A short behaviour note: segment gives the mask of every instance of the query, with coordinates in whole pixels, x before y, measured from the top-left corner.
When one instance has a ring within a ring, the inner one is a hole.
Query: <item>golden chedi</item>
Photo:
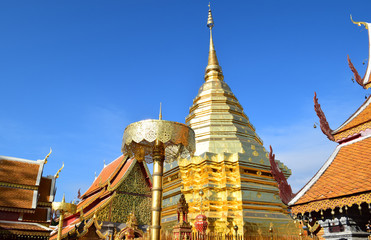
[[[267,152],[263,146],[263,142],[256,133],[255,129],[243,111],[242,107],[224,79],[223,73],[217,58],[212,35],[212,29],[214,24],[210,8],[207,25],[210,30],[210,45],[208,63],[205,73],[205,81],[194,100],[185,123],[195,131],[196,143],[195,157],[180,160],[171,164],[165,164],[162,224],[164,229],[170,229],[176,222],[176,205],[182,192],[189,204],[189,220],[194,225],[195,218],[201,211],[199,191],[202,190],[205,194],[202,205],[203,212],[208,217],[208,227],[207,232],[217,232],[226,234],[235,233],[234,226],[238,229],[238,234],[258,235],[271,234],[268,229],[272,229],[277,233],[286,231],[288,225],[292,225],[292,221],[288,214],[286,205],[280,200],[277,184],[270,172],[270,165]],[[287,178],[291,174],[290,170],[280,162],[277,163]]]

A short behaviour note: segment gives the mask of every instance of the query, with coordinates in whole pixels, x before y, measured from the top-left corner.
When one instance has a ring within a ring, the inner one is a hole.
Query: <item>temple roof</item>
[[[46,160],[39,160],[35,161],[11,157],[0,156],[0,207],[5,208],[9,211],[16,212],[20,211],[23,212],[34,212],[40,202],[48,204],[51,203],[54,199],[55,176],[41,177]],[[45,215],[45,222],[47,219]]]
[[[43,224],[28,222],[17,222],[0,220],[0,229],[2,237],[12,234],[12,235],[25,236],[33,235],[34,236],[44,236],[44,237],[49,235],[51,231],[51,229],[42,225]]]
[[[12,157],[0,156],[0,182],[16,184],[31,186],[39,186],[42,172],[44,165],[44,161],[42,160],[34,161]]]
[[[123,155],[121,155],[121,156],[117,158],[112,162],[103,168],[101,172],[98,177],[97,177],[89,188],[81,197],[81,198],[85,198],[86,197],[97,190],[102,188],[102,185],[106,185],[109,178],[112,180],[112,177],[118,172],[119,168],[120,165],[124,164],[126,159],[128,158]]]
[[[97,211],[107,205],[115,197],[116,193],[115,189],[122,183],[129,174],[138,160],[129,157],[125,155],[121,155],[108,165],[103,168],[101,172],[86,192],[81,196],[81,200],[77,206],[77,211],[76,213],[66,217],[64,221],[64,227],[62,231],[62,238],[75,231],[75,225],[79,225],[85,220],[92,218]],[[140,163],[142,170],[142,174],[145,174],[148,181],[148,185],[152,187],[150,173],[145,163]],[[57,235],[55,231],[50,239],[56,239]]]
[[[31,209],[35,209],[37,204],[37,190],[27,189],[21,189],[6,187],[0,187],[0,207],[14,208]]]
[[[368,129],[371,129],[371,96],[369,96],[366,100],[351,117],[344,122],[340,127],[332,132],[336,141],[338,142],[346,138],[347,138],[360,134]]]
[[[370,169],[371,161],[371,135],[367,135],[339,145],[330,157],[316,174],[298,193],[295,198],[290,201],[289,205],[298,205],[305,204],[312,202],[331,199],[359,194],[371,191],[371,173]]]

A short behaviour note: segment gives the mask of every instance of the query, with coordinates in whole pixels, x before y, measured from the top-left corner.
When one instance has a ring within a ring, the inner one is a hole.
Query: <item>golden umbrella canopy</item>
[[[177,159],[178,157],[185,158],[193,154],[195,150],[195,134],[192,129],[184,124],[172,121],[148,119],[133,123],[127,126],[124,133],[122,145],[122,152],[134,157],[139,161],[145,160],[148,164],[153,162],[154,147],[157,141],[160,142],[164,145],[165,162],[171,162]]]
[[[151,240],[160,240],[162,200],[162,185],[163,167],[164,161],[171,162],[175,160],[179,157],[185,158],[189,156],[192,156],[195,151],[195,135],[193,130],[189,127],[183,124],[175,122],[162,120],[162,115],[160,110],[160,120],[144,120],[130,124],[126,127],[123,138],[122,148],[122,152],[134,157],[139,161],[145,161],[148,163],[153,163],[153,176],[152,199],[152,215],[151,236]]]

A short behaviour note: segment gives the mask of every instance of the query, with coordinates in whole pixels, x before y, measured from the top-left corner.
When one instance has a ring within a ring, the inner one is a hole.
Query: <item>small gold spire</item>
[[[209,49],[208,64],[205,71],[205,81],[209,80],[210,79],[215,79],[223,80],[224,77],[222,71],[221,67],[219,65],[213,41],[212,32],[212,28],[214,27],[214,23],[211,10],[210,3],[208,4],[209,8],[208,15],[207,26],[210,30],[210,44]]]
[[[162,120],[162,104],[160,101],[160,105],[159,116],[159,120]]]
[[[65,193],[63,194],[62,203],[65,203]]]

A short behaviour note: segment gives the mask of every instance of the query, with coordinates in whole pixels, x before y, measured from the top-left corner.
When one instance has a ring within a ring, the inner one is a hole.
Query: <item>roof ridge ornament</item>
[[[314,94],[314,99],[313,97],[314,103],[314,108],[316,113],[319,118],[320,122],[320,127],[323,133],[327,136],[329,140],[334,141],[336,140],[332,134],[333,130],[330,127],[328,123],[325,115],[321,108],[320,104],[318,103],[318,99],[315,91]]]
[[[359,26],[364,25],[367,30],[368,28],[368,24],[365,22],[357,22],[352,19],[352,15],[350,13],[350,18],[352,22],[353,23]]]
[[[348,54],[347,57],[348,64],[350,68],[354,75],[354,81],[355,79],[357,83],[364,88],[366,87],[364,86],[362,77],[361,77],[356,69],[352,63]]]
[[[64,163],[63,161],[62,166],[57,172],[54,176],[56,179],[59,178],[59,174],[62,170],[64,167]]]
[[[357,83],[363,87],[365,89],[367,89],[371,87],[371,62],[368,60],[366,72],[363,78],[359,75],[356,69],[350,60],[349,55],[348,58],[348,63],[350,68],[354,75],[354,76],[352,79],[353,83],[355,78]],[[369,27],[369,23],[365,22],[357,22],[353,21],[352,16],[351,14],[350,16],[351,22],[359,26],[364,25],[367,30],[368,30],[369,40],[369,59],[371,55],[371,35]]]
[[[44,164],[48,163],[47,162],[47,160],[52,152],[52,148],[50,146],[50,151],[44,159]]]
[[[293,193],[292,189],[281,169],[279,167],[275,159],[275,154],[273,154],[273,150],[271,146],[270,147],[269,158],[270,166],[270,170],[273,177],[276,181],[278,184],[279,191],[279,195],[283,203],[287,205],[297,194],[298,193]]]

